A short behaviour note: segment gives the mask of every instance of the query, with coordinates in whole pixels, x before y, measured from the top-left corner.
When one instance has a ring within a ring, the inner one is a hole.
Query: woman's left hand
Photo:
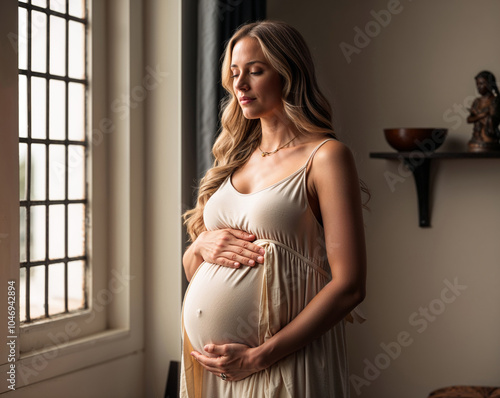
[[[233,343],[221,345],[209,344],[203,348],[210,355],[210,357],[193,350],[191,354],[203,367],[217,376],[220,377],[222,373],[226,375],[226,381],[237,381],[245,378],[261,370],[256,363],[256,349],[243,344]]]

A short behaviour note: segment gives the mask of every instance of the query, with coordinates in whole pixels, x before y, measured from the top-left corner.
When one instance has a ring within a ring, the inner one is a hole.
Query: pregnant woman
[[[197,205],[184,216],[192,242],[182,258],[185,272],[190,283],[183,304],[183,349],[180,397],[233,398],[259,398],[284,397],[299,398],[348,397],[349,393],[344,326],[345,320],[357,315],[353,310],[364,298],[366,265],[361,196],[360,184],[350,150],[336,139],[333,131],[329,104],[318,88],[310,53],[302,37],[295,29],[284,23],[265,21],[242,26],[228,43],[222,68],[222,83],[229,94],[223,106],[222,130],[213,148],[215,164],[201,181]]]

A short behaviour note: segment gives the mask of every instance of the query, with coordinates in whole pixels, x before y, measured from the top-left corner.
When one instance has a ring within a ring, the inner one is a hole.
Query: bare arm
[[[226,373],[229,380],[240,380],[255,372],[266,368],[283,358],[308,344],[331,328],[340,321],[365,297],[366,257],[359,182],[352,155],[349,149],[338,141],[325,143],[315,156],[309,175],[318,197],[324,228],[327,253],[332,273],[332,279],[311,301],[294,320],[259,347],[251,348],[238,344],[215,345],[210,344],[205,347],[206,352],[220,355],[216,358],[209,358],[198,353],[193,354],[200,363],[215,374]]]
[[[198,268],[204,260],[197,252],[193,242],[186,250],[183,256],[183,265],[186,277],[189,282]]]
[[[202,232],[194,242],[188,247],[183,256],[183,265],[187,279],[190,281],[200,264],[205,261],[233,268],[238,268],[243,264],[250,266],[254,266],[259,263],[263,263],[265,250],[261,247],[252,243],[256,239],[255,235],[240,230],[230,229],[223,229],[219,230]]]

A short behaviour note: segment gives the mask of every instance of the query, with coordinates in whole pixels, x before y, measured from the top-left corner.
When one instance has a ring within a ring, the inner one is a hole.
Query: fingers
[[[244,364],[243,359],[247,351],[252,348],[246,345],[237,343],[230,343],[220,345],[212,344],[208,344],[203,347],[203,351],[205,351],[206,355],[196,351],[191,352],[191,354],[197,361],[197,362],[207,370],[220,378],[221,373],[225,373],[227,381],[234,381],[242,379],[259,370]]]
[[[256,239],[256,236],[254,235],[241,230],[234,229],[228,228],[227,231],[228,231],[234,235],[236,237],[240,239],[246,240],[251,242],[252,241]]]
[[[217,355],[221,356],[223,355],[227,355],[229,350],[228,349],[228,345],[226,345],[206,344],[203,349],[208,353]]]
[[[240,230],[228,228],[226,229],[211,231],[207,231],[200,235],[198,245],[201,257],[206,261],[228,267],[233,268],[239,268],[242,264],[251,267],[264,263],[264,259],[265,249],[252,242],[256,239],[255,235]]]
[[[249,261],[248,260],[243,258],[239,261],[236,261],[239,259],[234,257],[234,253],[226,252],[228,253],[222,253],[222,255],[226,255],[228,257],[222,257],[224,256],[217,257],[212,261],[211,262],[227,267],[232,268],[240,268],[241,264],[245,264]]]
[[[265,254],[265,250],[260,246],[252,243],[256,238],[255,234],[251,234],[241,230],[229,229],[225,229],[228,231],[236,237],[236,238],[247,241],[249,243],[243,242],[241,243],[243,247],[244,247],[253,252],[262,254],[263,255]]]
[[[247,265],[251,267],[260,264],[264,264],[264,258],[263,254],[265,253],[264,249],[259,247],[253,251],[244,247],[239,246],[235,245],[230,247],[228,251],[224,253],[224,257],[228,258],[235,263]]]
[[[219,264],[235,268],[237,268],[242,264],[252,267],[258,264],[264,264],[264,259],[265,249],[251,242],[255,239],[255,235],[240,230],[232,229],[227,229],[224,231],[230,235],[221,236],[216,246],[218,253],[213,253],[217,258]]]
[[[260,246],[253,243],[252,243],[256,238],[256,236],[254,235],[241,230],[230,229],[226,229],[237,238],[246,241],[244,242],[238,242],[241,246],[248,250],[249,250],[253,253],[257,253],[261,255],[265,255],[265,249]]]
[[[237,247],[229,247],[227,251],[219,252],[214,259],[214,262],[221,265],[232,268],[238,268],[242,265],[246,265],[252,267],[259,263],[263,263],[263,256],[258,255],[247,252],[240,254],[241,250]]]
[[[226,369],[222,366],[220,358],[215,358],[209,357],[200,353],[196,351],[192,351],[191,354],[201,365],[209,371],[217,375],[218,375],[222,372],[226,371]]]

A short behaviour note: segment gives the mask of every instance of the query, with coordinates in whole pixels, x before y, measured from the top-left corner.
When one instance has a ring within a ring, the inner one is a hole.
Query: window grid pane
[[[20,18],[19,29],[19,78],[20,100],[19,106],[20,122],[19,140],[20,160],[20,242],[21,322],[25,323],[87,308],[87,228],[88,204],[87,165],[89,146],[87,128],[87,32],[88,26],[86,0],[69,1],[63,0],[18,1]]]

